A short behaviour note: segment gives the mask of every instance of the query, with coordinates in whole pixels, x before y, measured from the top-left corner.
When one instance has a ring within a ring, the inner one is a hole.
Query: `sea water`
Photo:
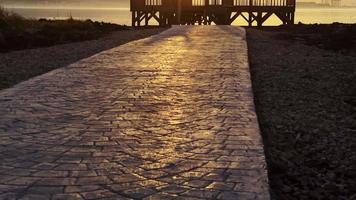
[[[39,19],[39,18],[56,19],[63,19],[67,18],[72,17],[76,19],[91,19],[97,21],[101,21],[122,24],[131,25],[131,16],[129,8],[49,8],[29,7],[25,8],[17,7],[8,8],[7,9],[14,12],[21,14],[25,17]],[[297,7],[296,12],[295,21],[296,23],[301,22],[306,24],[321,23],[331,23],[335,22],[346,23],[356,23],[356,7],[325,8],[315,8]],[[282,22],[275,16],[273,16],[268,20],[266,21],[265,25],[278,25]],[[246,25],[247,23],[240,17],[233,23],[236,25]]]

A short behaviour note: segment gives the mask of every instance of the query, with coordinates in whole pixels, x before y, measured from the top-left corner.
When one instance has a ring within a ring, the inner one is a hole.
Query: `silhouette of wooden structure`
[[[200,24],[209,25],[213,23],[220,25],[229,25],[235,21],[239,17],[243,18],[248,24],[250,26],[257,23],[257,26],[262,26],[265,21],[274,14],[280,19],[283,24],[294,24],[294,17],[296,0],[130,0],[130,8],[132,15],[132,26],[148,26],[151,21],[155,20],[157,24],[161,26],[178,25],[189,25]]]

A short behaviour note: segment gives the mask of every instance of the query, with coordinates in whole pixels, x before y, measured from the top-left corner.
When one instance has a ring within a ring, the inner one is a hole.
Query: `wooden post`
[[[141,11],[138,11],[137,14],[137,18],[138,22],[137,20],[137,26],[140,27],[141,25]]]
[[[149,13],[147,11],[145,14],[145,26],[147,27],[148,26],[149,16],[148,17]]]
[[[295,13],[293,11],[291,14],[291,24],[294,24],[295,22]]]
[[[253,16],[252,12],[249,12],[248,21],[248,26],[251,27],[252,27],[253,19],[252,18],[252,14]]]
[[[132,27],[135,27],[136,25],[136,16],[135,18],[136,11],[132,11]]]
[[[257,26],[260,27],[261,27],[263,23],[262,18],[262,12],[261,11],[257,13],[257,17],[256,22],[257,20]]]
[[[166,26],[165,20],[164,16],[162,12],[160,12],[158,13],[159,17],[159,26],[163,26],[161,27]]]
[[[182,0],[177,0],[177,20],[178,24],[181,24],[181,19],[182,5]]]
[[[208,25],[208,21],[207,16],[206,9],[204,9],[203,22],[204,25]]]

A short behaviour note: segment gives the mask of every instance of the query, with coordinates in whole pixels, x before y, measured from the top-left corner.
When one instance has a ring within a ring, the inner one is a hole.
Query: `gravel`
[[[248,29],[248,45],[256,107],[263,136],[266,150],[272,199],[302,199],[356,199],[356,80],[356,54],[355,47],[336,51],[331,48],[323,48],[319,45],[313,45],[303,39],[303,33],[298,32],[298,37],[293,37],[295,31],[291,30],[286,31],[282,29],[275,31]],[[281,37],[287,35],[291,37]]]

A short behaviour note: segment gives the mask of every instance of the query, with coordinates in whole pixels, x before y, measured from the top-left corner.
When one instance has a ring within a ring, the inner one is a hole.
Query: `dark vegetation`
[[[26,19],[16,14],[7,12],[0,8],[0,90],[10,87],[20,82],[28,79],[48,72],[57,68],[64,67],[105,50],[113,48],[131,41],[141,39],[161,32],[166,29],[160,28],[147,28],[138,30],[123,26],[113,24],[97,22],[93,22],[89,20],[81,21],[72,19],[64,20],[36,20]]]
[[[301,25],[272,28],[265,28],[264,30],[248,29],[249,60],[250,59],[256,107],[265,144],[272,198],[278,200],[356,200],[356,47],[355,43],[356,31],[356,25],[331,24],[333,25]]]
[[[304,44],[317,46],[324,49],[336,51],[342,51],[355,50],[356,44],[356,24],[346,24],[335,23],[331,24],[317,24],[309,25],[301,24],[290,26],[283,26],[276,30],[282,31],[282,33],[276,35],[276,38],[283,39],[291,41],[303,41]]]
[[[80,41],[96,39],[108,33],[119,30],[127,30],[129,27],[109,23],[95,22],[88,20],[83,21],[70,18],[66,20],[52,20],[42,19],[38,20],[32,19],[26,19],[19,15],[18,14],[9,12],[4,9],[0,8],[0,52],[7,52],[7,51],[41,47]]]

